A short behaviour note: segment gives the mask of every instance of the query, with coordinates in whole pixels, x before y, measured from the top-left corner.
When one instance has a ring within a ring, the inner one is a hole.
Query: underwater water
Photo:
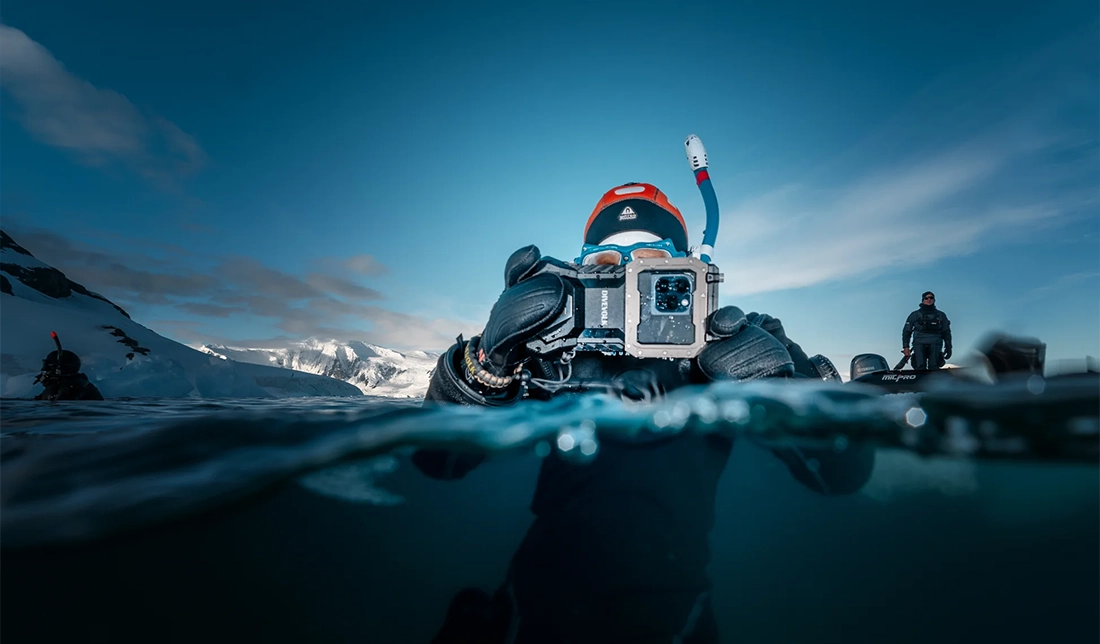
[[[1100,640],[1100,384],[1094,373],[1054,379],[1021,378],[996,385],[961,383],[923,393],[886,396],[854,385],[727,382],[675,392],[657,404],[641,405],[595,395],[496,409],[420,406],[419,402],[370,399],[216,400],[149,399],[59,403],[0,400],[0,636],[6,642],[429,642],[440,626],[452,595],[467,586],[496,589],[533,518],[529,508],[541,459],[555,449],[584,467],[598,463],[602,439],[652,442],[688,431],[732,436],[736,444],[719,483],[716,524],[710,536],[713,607],[724,642],[1095,642]],[[839,451],[864,442],[877,447],[875,469],[865,488],[850,497],[823,497],[803,487],[765,448],[778,444],[828,445]],[[449,447],[489,454],[489,460],[460,481],[432,481],[410,465],[409,455],[416,446]]]

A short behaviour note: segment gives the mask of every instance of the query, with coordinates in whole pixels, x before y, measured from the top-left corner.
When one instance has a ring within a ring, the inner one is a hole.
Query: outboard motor
[[[987,338],[980,346],[979,350],[989,362],[995,373],[999,375],[1010,373],[1026,373],[1042,375],[1044,371],[1046,345],[1036,338],[1013,336],[997,334]]]
[[[855,380],[865,375],[876,372],[890,370],[889,364],[883,356],[876,354],[866,353],[857,355],[853,358],[850,364],[850,380]]]

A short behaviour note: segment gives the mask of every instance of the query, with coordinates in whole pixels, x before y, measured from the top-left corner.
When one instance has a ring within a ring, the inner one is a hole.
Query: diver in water
[[[33,383],[44,385],[44,390],[35,396],[34,400],[105,400],[98,389],[81,371],[81,360],[75,353],[62,349],[57,333],[51,332],[57,348],[45,357],[41,371]]]
[[[941,368],[952,355],[952,340],[950,322],[945,313],[936,308],[934,292],[926,291],[922,296],[922,301],[918,309],[909,315],[903,327],[902,335],[903,353],[907,359],[912,355],[912,367],[917,370],[935,370]],[[911,337],[913,346],[912,352],[909,347]]]
[[[709,534],[714,524],[718,482],[731,453],[734,441],[722,436],[685,433],[642,444],[602,438],[598,455],[588,464],[573,464],[554,451],[543,459],[531,508],[535,519],[512,560],[507,579],[493,596],[477,588],[464,589],[454,597],[435,643],[649,642],[716,643],[719,637],[709,598]],[[544,399],[563,394],[522,388],[515,375],[522,364],[551,377],[545,361],[526,352],[526,343],[548,327],[566,296],[559,276],[537,272],[543,257],[534,245],[515,251],[505,266],[505,289],[493,308],[483,333],[467,342],[461,338],[439,359],[426,396],[426,401],[487,406],[510,406],[525,396]],[[739,380],[837,377],[822,368],[824,357],[810,357],[786,335],[779,319],[730,307],[721,308],[707,319],[708,329],[716,337],[694,359],[648,359],[581,351],[571,359],[574,378],[610,384],[624,399],[647,400],[678,387],[725,379]],[[687,228],[680,213],[655,186],[630,183],[605,193],[587,222],[580,264],[623,264],[645,257],[686,256],[688,249]],[[772,450],[799,482],[824,495],[846,495],[858,491],[870,477],[875,454],[869,446],[853,446],[840,451],[790,447]],[[442,480],[461,479],[485,459],[479,454],[420,448],[412,460],[425,475]]]

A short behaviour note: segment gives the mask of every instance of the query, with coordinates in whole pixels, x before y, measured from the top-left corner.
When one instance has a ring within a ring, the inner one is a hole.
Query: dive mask
[[[625,264],[634,259],[639,259],[645,257],[685,257],[686,253],[676,250],[671,240],[666,238],[662,240],[653,242],[641,242],[625,246],[614,244],[593,245],[585,244],[579,257],[575,259],[574,263],[583,265],[606,264]]]

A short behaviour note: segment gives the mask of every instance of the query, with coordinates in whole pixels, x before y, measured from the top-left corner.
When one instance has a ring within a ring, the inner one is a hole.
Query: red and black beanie
[[[676,250],[688,252],[688,233],[686,224],[680,212],[657,187],[644,183],[629,183],[614,188],[603,195],[591,214],[585,229],[583,244],[596,245],[616,233],[635,230],[651,232],[662,239],[670,239]]]

